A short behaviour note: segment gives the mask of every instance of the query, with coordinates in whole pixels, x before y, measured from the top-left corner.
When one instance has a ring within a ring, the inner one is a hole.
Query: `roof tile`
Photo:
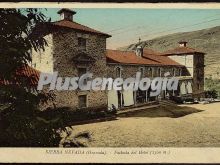
[[[60,27],[64,27],[73,29],[87,32],[92,33],[94,33],[102,35],[109,37],[111,37],[111,35],[95,30],[86,26],[80,24],[73,21],[65,20],[60,20],[62,21],[57,21],[52,23],[52,25],[58,26]]]
[[[162,54],[158,52],[154,51],[150,49],[144,49],[143,57],[146,58],[159,62],[161,65],[172,65],[181,66],[181,64],[180,64],[168,57],[164,56],[162,56]]]
[[[143,57],[139,57],[134,53],[136,52],[130,51],[129,51],[111,50],[107,50],[106,56],[107,58],[107,62],[110,63],[115,63],[128,64],[145,65],[154,65],[158,66],[165,65],[182,66],[182,65],[172,60],[168,57],[158,55],[161,53],[154,54],[156,53],[156,52],[152,50],[150,51],[144,51]]]
[[[40,72],[37,70],[27,65],[25,65],[23,66],[17,70],[14,77],[15,77],[15,81],[16,81],[16,77],[21,76],[27,77],[29,81],[30,84],[28,85],[34,85],[34,86],[38,84],[38,81],[40,76]],[[0,85],[9,85],[13,83],[11,82],[10,82],[2,78],[0,78]],[[14,85],[14,83],[17,84],[21,84],[18,82],[13,82]]]
[[[188,47],[177,47],[177,48],[170,50],[169,50],[161,54],[166,56],[167,55],[175,55],[190,54],[196,54],[197,53],[202,54],[206,54],[204,52],[198,51],[195,49]]]

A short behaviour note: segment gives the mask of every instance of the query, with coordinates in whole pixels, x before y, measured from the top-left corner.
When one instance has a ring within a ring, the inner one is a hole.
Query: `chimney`
[[[77,13],[76,12],[72,10],[63,8],[63,9],[60,10],[56,13],[60,14],[61,20],[64,20],[73,21],[73,15]]]
[[[188,42],[184,41],[179,41],[181,42],[177,42],[179,43],[179,47],[186,47],[186,46]]]

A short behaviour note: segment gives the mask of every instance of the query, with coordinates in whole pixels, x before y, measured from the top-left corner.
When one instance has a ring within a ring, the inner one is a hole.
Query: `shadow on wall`
[[[201,112],[203,111],[195,108],[189,107],[182,107],[175,105],[170,105],[168,106],[162,105],[157,108],[148,109],[136,112],[131,112],[124,114],[120,114],[119,117],[125,117],[123,118],[130,117],[147,117],[151,118],[164,117],[176,118],[183,117],[187,115],[189,115],[195,113]]]

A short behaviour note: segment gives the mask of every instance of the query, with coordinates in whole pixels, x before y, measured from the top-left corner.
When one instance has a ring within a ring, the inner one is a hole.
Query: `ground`
[[[87,146],[92,147],[220,147],[220,103],[213,103],[209,104],[177,105],[168,106],[164,105],[157,108],[151,109],[142,110],[141,112],[135,112],[118,117],[114,120],[103,122],[99,122],[81,125],[71,126],[74,130],[74,134],[84,131],[88,131],[92,137],[90,141],[83,141]]]

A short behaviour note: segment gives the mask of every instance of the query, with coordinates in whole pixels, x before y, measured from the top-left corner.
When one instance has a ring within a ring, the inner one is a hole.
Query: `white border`
[[[8,3],[0,2],[0,8],[46,8],[95,8],[137,8],[142,9],[140,8],[153,9],[220,9],[220,3],[90,3],[70,2],[24,2]]]
[[[100,163],[158,163],[164,162],[162,163],[220,163],[220,158],[219,154],[220,152],[220,148],[0,148],[0,161],[10,163],[14,162],[19,163],[46,163],[50,162],[57,163],[89,163],[93,162]],[[125,153],[126,151],[130,153],[128,154],[115,154],[116,150],[118,152],[122,151]],[[106,154],[91,154],[91,152],[101,152]],[[139,154],[139,151],[145,151],[145,154]],[[64,153],[67,151],[73,152],[69,154]],[[78,152],[78,154],[75,153]]]
[[[210,147],[202,148],[165,148],[167,147],[159,148],[109,148],[104,148],[49,148],[0,148],[0,162],[6,162],[13,163],[11,162],[24,163],[46,163],[50,162],[59,163],[61,162],[64,163],[74,162],[89,163],[93,162],[102,163],[162,163],[160,162],[167,163],[220,163],[220,148],[208,148]],[[64,8],[135,8],[158,9],[220,9],[220,4],[216,3],[189,3],[191,4],[183,3],[160,3],[156,4],[146,3],[125,3],[121,4],[113,3],[57,3],[53,2],[49,3],[43,2],[38,3],[32,2],[33,3],[0,3],[0,8]],[[95,154],[64,154],[65,150],[69,150],[82,152],[86,153],[88,151],[102,151],[107,153],[105,155]],[[129,151],[127,152],[136,151],[141,151],[139,150],[149,151],[149,154],[113,154],[117,151]],[[62,151],[62,154],[48,154],[47,151],[49,150],[55,150]],[[162,152],[166,151],[170,154],[150,154],[149,155],[150,151],[158,151]]]

